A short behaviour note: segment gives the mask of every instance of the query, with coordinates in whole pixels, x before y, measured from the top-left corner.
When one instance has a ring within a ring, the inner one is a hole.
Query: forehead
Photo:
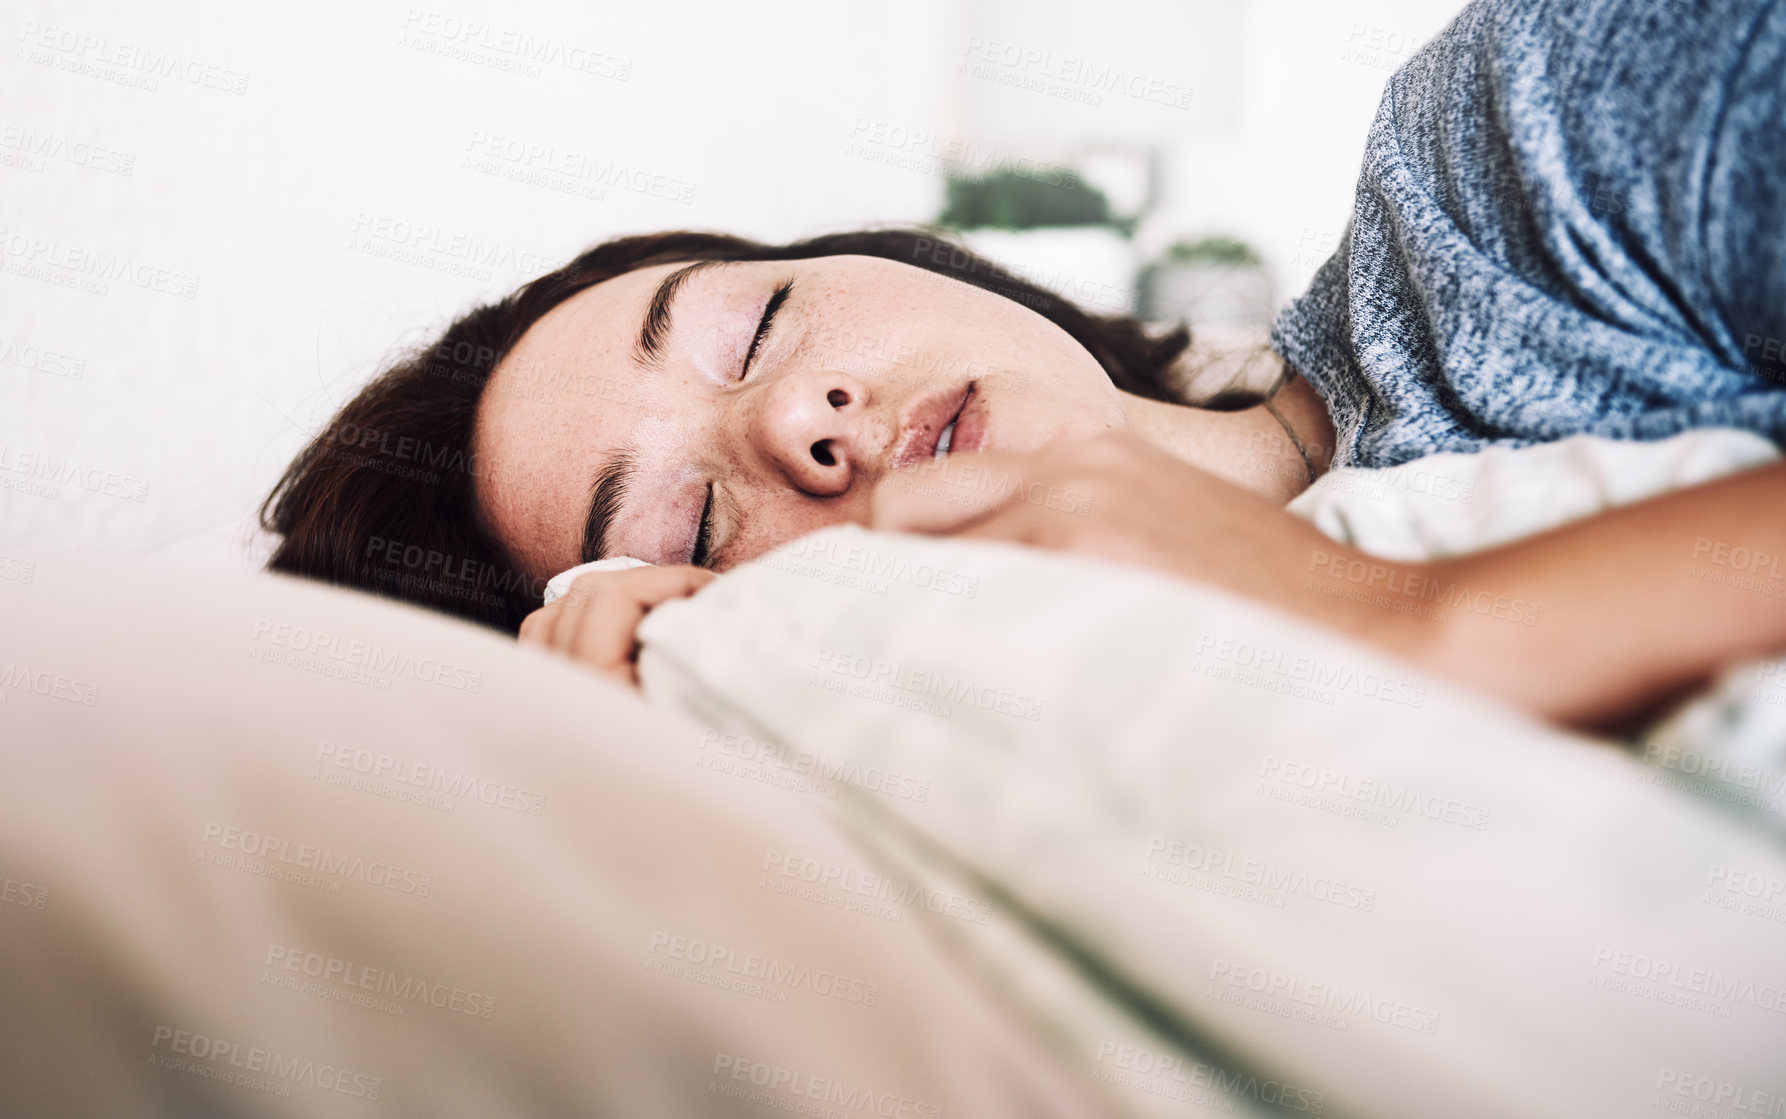
[[[477,502],[486,523],[530,576],[543,577],[580,547],[584,504],[594,474],[624,440],[650,418],[638,405],[637,380],[643,374],[630,357],[646,304],[657,284],[681,262],[641,268],[591,286],[555,307],[529,329],[495,369],[482,395],[472,441],[478,467]]]

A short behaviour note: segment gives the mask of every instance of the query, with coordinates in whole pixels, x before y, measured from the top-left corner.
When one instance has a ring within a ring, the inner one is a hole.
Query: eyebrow
[[[698,271],[726,262],[711,259],[693,262],[669,274],[660,282],[651,296],[633,352],[634,361],[644,367],[654,367],[661,358],[665,341],[671,328],[672,303],[678,291],[688,278]]]
[[[636,449],[628,444],[600,472],[592,488],[592,495],[584,526],[580,562],[586,563],[605,558],[609,547],[608,535],[623,498],[632,481],[636,462]]]

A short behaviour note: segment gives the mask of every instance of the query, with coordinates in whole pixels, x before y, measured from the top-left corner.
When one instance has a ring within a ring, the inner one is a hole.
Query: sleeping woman
[[[1600,514],[1484,552],[1394,567],[1402,577],[1458,581],[1545,606],[1542,626],[1514,626],[1465,610],[1430,619],[1303,590],[1311,554],[1346,550],[1282,507],[1332,466],[1391,466],[1430,454],[1539,443],[1581,434],[1650,441],[1702,426],[1786,434],[1786,4],[1775,0],[1477,0],[1391,79],[1370,132],[1349,232],[1307,291],[1281,313],[1249,373],[1266,390],[1187,403],[1182,389],[1213,357],[1182,329],[1161,334],[1130,318],[1090,315],[926,231],[840,233],[777,247],[707,232],[617,238],[453,323],[437,341],[378,376],[298,455],[262,508],[263,523],[284,537],[269,567],[403,598],[489,624],[631,680],[635,627],[649,610],[799,535],[833,523],[1008,541],[1098,556],[1220,586],[1350,634],[1565,725],[1622,726],[1697,685],[1730,660],[1786,649],[1786,602],[1683,576],[1703,540],[1786,556],[1786,463],[1766,466]],[[656,566],[582,575],[568,597],[541,608],[543,581],[582,562],[624,554]],[[975,478],[954,490],[912,480]]]

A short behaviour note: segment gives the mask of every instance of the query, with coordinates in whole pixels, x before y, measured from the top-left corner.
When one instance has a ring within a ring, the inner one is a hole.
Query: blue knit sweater
[[[1388,466],[1429,454],[1548,441],[1579,433],[1648,441],[1701,426],[1740,426],[1786,444],[1786,3],[1781,0],[1477,0],[1391,78],[1368,137],[1352,220],[1336,253],[1274,324],[1273,345],[1326,399],[1337,431],[1336,465]]]

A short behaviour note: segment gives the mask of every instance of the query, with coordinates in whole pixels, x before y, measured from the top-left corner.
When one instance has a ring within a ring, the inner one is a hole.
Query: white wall
[[[694,226],[780,240],[869,222],[924,221],[936,215],[950,152],[995,149],[1014,157],[1100,141],[1160,148],[1168,193],[1142,244],[1208,231],[1238,232],[1264,247],[1292,295],[1344,222],[1363,134],[1387,71],[1345,57],[1373,36],[1425,39],[1460,6],[1448,0],[1101,3],[912,0],[904,4],[694,2],[569,4],[468,2],[142,5],[104,1],[10,4],[0,65],[0,545],[0,559],[62,549],[125,556],[169,551],[235,563],[249,511],[307,435],[398,346],[422,340],[458,312],[614,233]],[[996,40],[1021,43],[1060,74],[1086,64],[1193,93],[1185,108],[1107,92],[1097,105],[962,72],[971,48]]]
[[[1227,136],[1191,136],[1174,149],[1167,172],[1172,198],[1161,223],[1180,229],[1230,232],[1257,244],[1280,275],[1282,300],[1297,295],[1335,246],[1349,216],[1365,137],[1390,73],[1451,20],[1464,5],[1460,0],[1361,0],[1332,3],[1303,0],[1274,0],[1250,5],[1241,50],[1245,61],[1239,127]]]

